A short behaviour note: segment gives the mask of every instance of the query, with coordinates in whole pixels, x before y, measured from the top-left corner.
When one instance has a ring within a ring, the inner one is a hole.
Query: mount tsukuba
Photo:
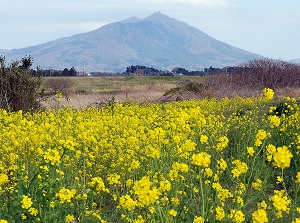
[[[217,40],[205,33],[185,23],[169,17],[163,14],[157,12],[143,19],[132,17],[125,20],[114,22],[92,31],[62,38],[41,44],[20,49],[4,50],[0,50],[0,54],[5,56],[7,61],[14,60],[19,60],[26,55],[30,55],[34,58],[35,65],[48,69],[48,68],[59,69],[74,67],[78,70],[95,71],[122,71],[127,67],[131,65],[143,65],[160,69],[172,69],[176,67],[181,67],[190,70],[200,70],[208,66],[218,67],[233,66],[254,58],[260,57],[259,55],[246,51]]]

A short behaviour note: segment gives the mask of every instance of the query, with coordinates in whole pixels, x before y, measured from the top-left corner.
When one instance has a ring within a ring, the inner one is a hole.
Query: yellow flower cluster
[[[120,198],[119,202],[119,206],[117,207],[129,210],[132,210],[139,204],[134,200],[127,194],[126,195],[122,195]]]
[[[74,222],[75,219],[73,215],[69,215],[69,213],[66,217],[66,223],[70,223]]]
[[[227,162],[223,159],[219,159],[221,160],[217,160],[217,165],[218,163],[217,167],[219,171],[224,171],[227,167]]]
[[[195,216],[194,221],[193,219],[193,223],[204,223],[205,222],[203,217],[199,216]]]
[[[31,206],[28,210],[29,213],[33,216],[37,216],[38,214],[38,210],[36,208],[32,207]]]
[[[5,174],[0,174],[0,187],[6,183],[8,182],[8,176]]]
[[[153,182],[150,181],[149,177],[145,176],[143,178],[138,181],[135,182],[134,185],[133,189],[135,194],[138,196],[139,205],[144,206],[146,206],[152,204],[159,199],[160,194],[161,194],[157,187],[153,186]]]
[[[229,213],[228,218],[232,219],[233,221],[234,222],[241,223],[245,221],[245,217],[244,213],[240,210],[236,210],[232,209],[231,211],[230,209],[230,215]]]
[[[233,162],[232,160],[233,167],[231,171],[232,174],[234,178],[236,178],[240,176],[240,175],[245,173],[248,171],[248,167],[247,164],[239,160],[234,160]]]
[[[276,151],[276,146],[275,146],[271,144],[270,144],[266,146],[266,150],[267,160],[269,162],[271,162],[273,158],[273,155]]]
[[[273,159],[273,164],[274,166],[282,169],[286,168],[290,166],[291,159],[293,156],[291,152],[289,150],[287,146],[277,147],[271,144],[268,144],[266,148],[267,159],[270,163]]]
[[[200,142],[203,144],[208,144],[208,140],[209,140],[208,136],[207,136],[203,134],[201,134],[200,137]]]
[[[192,164],[203,167],[208,167],[210,165],[211,159],[211,155],[207,154],[209,153],[203,152],[201,152],[197,154],[193,154],[191,158],[191,164]]]
[[[58,191],[60,192],[56,193],[56,197],[59,197],[60,201],[61,204],[66,203],[70,203],[72,198],[74,198],[75,194],[76,194],[76,190],[74,189],[67,189],[64,187],[63,187]]]
[[[247,147],[247,151],[250,156],[253,156],[255,151],[253,147]]]
[[[267,223],[268,221],[267,212],[263,209],[259,209],[254,212],[252,214],[253,223]]]
[[[272,115],[268,117],[269,123],[270,121],[270,126],[271,128],[278,127],[280,124],[280,117],[279,117],[275,115]]]
[[[229,140],[226,136],[223,136],[219,138],[218,141],[217,145],[216,146],[216,150],[220,152],[228,146]]]
[[[291,202],[291,201],[288,197],[285,190],[274,190],[274,195],[270,197],[270,199],[273,203],[273,205],[275,208],[277,212],[277,217],[280,218],[282,217],[282,212],[290,213],[289,212],[290,209],[289,206]]]
[[[264,88],[263,90],[264,94],[264,98],[267,100],[272,100],[274,96],[274,91],[272,89],[268,88]]]
[[[259,179],[255,180],[257,181],[252,182],[252,187],[254,190],[261,191],[262,187],[262,181]]]
[[[104,183],[101,177],[94,177],[94,179],[93,177],[89,183],[88,182],[89,186],[94,187],[95,187],[96,191],[98,192],[103,191],[109,193],[109,189],[106,188]]]
[[[261,129],[259,129],[257,134],[256,135],[255,146],[259,146],[262,145],[262,141],[267,137],[267,134],[265,130]]]
[[[108,174],[107,179],[109,185],[116,185],[120,184],[120,178],[121,176],[115,173],[110,173],[112,174]]]
[[[225,212],[223,208],[218,206],[218,208],[217,206],[215,210],[216,214],[216,220],[221,221],[225,218]]]
[[[24,209],[28,209],[32,206],[33,202],[32,202],[31,198],[25,195],[24,194],[21,202],[21,207]]]
[[[224,188],[219,184],[221,183],[215,182],[212,184],[212,188],[216,190],[217,192],[217,196],[223,207],[224,205],[224,201],[229,198],[232,198],[233,196],[233,195],[230,191],[230,190]]]
[[[300,217],[298,193],[300,189],[299,157],[300,153],[300,110],[297,100],[289,99],[290,112],[279,117],[265,114],[269,111],[270,102],[257,98],[236,98],[231,98],[195,100],[156,104],[113,103],[100,108],[88,108],[77,110],[69,108],[30,113],[0,111],[0,223],[13,222],[17,219],[28,222],[114,222],[119,221],[131,223],[162,222],[266,222],[270,221],[297,222]]]
[[[278,147],[274,153],[272,154],[273,158],[273,165],[276,167],[283,169],[289,167],[290,165],[291,158],[293,157],[292,153],[290,152],[286,146],[281,146],[283,147]]]
[[[55,165],[59,165],[60,163],[60,155],[58,151],[54,149],[49,149],[45,152],[44,156],[45,162],[50,163],[55,166]]]

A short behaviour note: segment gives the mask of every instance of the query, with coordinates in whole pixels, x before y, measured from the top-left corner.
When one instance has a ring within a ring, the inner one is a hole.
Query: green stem
[[[283,169],[280,170],[282,170],[281,173],[282,183],[287,195],[288,195],[288,193],[284,180]]]
[[[202,177],[202,173],[200,168],[200,176],[199,174],[200,178],[200,187],[201,193],[202,207],[202,216],[204,219],[205,211],[205,206],[204,193],[203,188]]]
[[[264,147],[265,141],[264,142],[261,146],[260,150],[255,154],[253,161],[250,175],[246,188],[248,188],[251,180],[254,169],[255,163],[255,161],[257,157],[260,153]]]

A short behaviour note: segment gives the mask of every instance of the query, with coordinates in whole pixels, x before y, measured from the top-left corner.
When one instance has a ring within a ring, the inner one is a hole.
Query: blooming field
[[[299,166],[300,136],[300,110],[295,99],[287,99],[281,104],[272,103],[273,91],[267,88],[260,98],[208,99],[160,104],[112,104],[100,110],[93,108],[78,110],[67,108],[46,112],[22,114],[22,112],[10,113],[0,109],[0,223],[25,222],[154,222],[300,222],[300,171]]]

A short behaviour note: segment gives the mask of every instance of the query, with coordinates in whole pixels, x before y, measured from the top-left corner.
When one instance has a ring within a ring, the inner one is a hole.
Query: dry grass
[[[76,108],[80,108],[88,106],[102,104],[113,99],[118,102],[122,102],[126,100],[131,100],[138,103],[158,101],[163,96],[166,91],[190,81],[201,81],[205,79],[204,77],[152,77],[136,77],[132,76],[128,77],[124,76],[119,76],[115,77],[69,77],[67,78],[70,82],[68,93],[66,93],[59,104],[69,106]],[[41,100],[43,106],[51,108],[57,107],[57,101],[54,95],[53,89],[50,88],[48,83],[54,79],[57,81],[66,80],[66,78],[58,77],[48,77],[43,79],[41,90],[45,93]]]
[[[63,97],[59,105],[58,104],[52,90],[47,83],[51,78],[44,78],[41,89],[44,89],[45,95],[41,99],[43,107],[51,108],[55,108],[58,106],[70,106],[74,108],[83,108],[89,106],[100,106],[107,103],[112,100],[118,102],[122,102],[129,100],[137,103],[150,102],[163,102],[179,100],[195,99],[205,97],[232,97],[236,96],[249,97],[255,97],[261,94],[262,89],[246,87],[238,87],[232,80],[230,76],[222,75],[212,75],[214,76],[196,77],[179,76],[173,77],[126,77],[122,76],[114,77],[69,77],[67,78],[70,82],[69,88],[67,92]],[[202,83],[205,87],[205,92],[194,93],[188,92],[165,96],[163,95],[171,89],[191,83]],[[300,88],[295,88],[287,87],[285,88],[274,89],[276,93],[276,97],[284,97],[288,96],[293,97],[300,97]],[[58,81],[67,79],[65,78],[55,77]]]

